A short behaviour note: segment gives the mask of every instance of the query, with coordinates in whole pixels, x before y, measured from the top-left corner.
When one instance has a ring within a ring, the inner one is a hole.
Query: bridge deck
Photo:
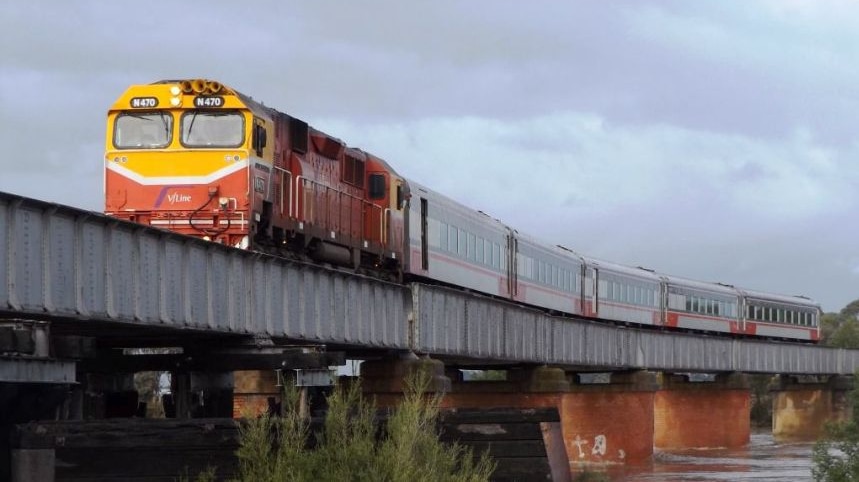
[[[52,319],[53,325],[92,334],[108,327],[166,328],[208,333],[263,335],[299,341],[374,349],[412,350],[433,356],[613,369],[632,368],[672,371],[732,371],[806,374],[852,374],[859,365],[859,352],[813,346],[642,330],[552,316],[533,309],[443,287],[420,284],[400,285],[352,274],[235,249],[121,221],[79,209],[0,193],[0,318]]]

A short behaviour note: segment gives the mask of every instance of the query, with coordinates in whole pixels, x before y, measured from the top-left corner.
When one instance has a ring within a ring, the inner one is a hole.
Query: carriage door
[[[512,231],[507,237],[507,263],[508,285],[508,292],[511,299],[515,299],[518,294],[518,240]]]
[[[598,301],[599,297],[599,280],[598,269],[594,267],[588,266],[585,269],[584,282],[583,313],[587,316],[597,317],[599,313],[599,305]]]
[[[425,271],[428,270],[428,201],[424,198],[420,198],[421,212],[421,269]]]

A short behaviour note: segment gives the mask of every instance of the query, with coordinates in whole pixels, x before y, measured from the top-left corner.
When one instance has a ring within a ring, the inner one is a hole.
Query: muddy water
[[[687,451],[666,453],[660,451],[655,454],[651,463],[641,467],[629,467],[609,472],[612,481],[636,482],[679,481],[687,482],[720,481],[739,481],[750,480],[756,482],[806,482],[811,480],[811,453],[813,444],[777,444],[770,433],[752,434],[748,447],[741,449],[720,449]]]

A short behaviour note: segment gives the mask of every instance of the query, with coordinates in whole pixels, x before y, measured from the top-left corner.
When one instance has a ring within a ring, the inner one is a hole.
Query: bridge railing
[[[382,349],[411,350],[436,356],[611,369],[637,369],[715,372],[728,371],[811,374],[852,374],[859,365],[859,352],[814,346],[626,328],[593,321],[552,316],[537,310],[450,288],[416,283],[402,285],[232,248],[64,206],[0,193],[0,317],[51,319],[56,323],[132,325],[223,333],[266,335],[298,341]]]
[[[407,349],[406,318],[407,287],[377,280],[232,248],[72,208],[0,193],[0,313],[54,318],[59,322],[102,321],[230,333],[262,334],[318,342]]]
[[[635,329],[591,321],[549,316],[539,310],[438,286],[414,285],[412,289],[414,312],[417,328],[413,343],[414,349],[428,353],[562,365],[678,371],[819,374],[852,374],[859,365],[859,351],[838,349],[819,346],[748,339],[733,339],[719,336]]]

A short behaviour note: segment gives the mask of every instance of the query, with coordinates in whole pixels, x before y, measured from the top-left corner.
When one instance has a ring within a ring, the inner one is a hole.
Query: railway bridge
[[[0,193],[0,414],[0,428],[40,418],[80,418],[132,414],[138,402],[129,378],[135,371],[173,371],[176,416],[190,417],[201,410],[208,416],[231,415],[236,400],[251,404],[266,393],[258,384],[241,398],[247,374],[296,369],[309,380],[349,359],[362,361],[363,387],[383,400],[397,393],[404,368],[419,362],[435,369],[435,387],[446,392],[444,404],[451,407],[556,407],[560,415],[560,430],[568,458],[577,462],[620,463],[648,458],[656,448],[735,446],[748,443],[750,395],[746,374],[777,374],[773,432],[780,438],[816,437],[824,420],[846,416],[844,398],[859,363],[859,352],[803,344],[637,329],[560,316],[468,292],[421,283],[396,284],[339,270],[235,249],[118,220],[71,207]],[[469,382],[462,369],[504,368],[508,379],[494,382]]]

